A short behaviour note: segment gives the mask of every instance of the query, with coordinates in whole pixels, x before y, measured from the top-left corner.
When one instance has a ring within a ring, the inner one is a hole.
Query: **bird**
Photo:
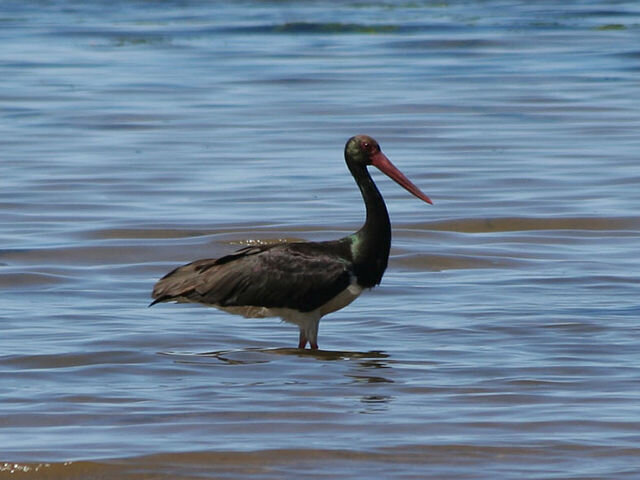
[[[366,208],[365,222],[359,230],[352,234],[336,240],[316,242],[297,241],[247,246],[220,258],[201,259],[176,268],[157,281],[153,289],[151,306],[163,302],[198,303],[249,318],[280,317],[283,321],[297,325],[299,329],[298,349],[305,349],[308,343],[311,350],[318,350],[318,329],[321,318],[350,304],[366,289],[371,289],[380,283],[387,267],[391,241],[391,225],[385,202],[366,167],[374,166],[420,200],[433,205],[433,201],[395,167],[381,150],[377,141],[366,135],[355,135],[346,142],[344,154],[346,164],[360,191]]]

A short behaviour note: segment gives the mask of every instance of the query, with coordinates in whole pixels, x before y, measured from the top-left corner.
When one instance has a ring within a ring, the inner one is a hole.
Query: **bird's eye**
[[[368,142],[363,142],[362,145],[365,150],[369,150],[370,148],[370,143]]]

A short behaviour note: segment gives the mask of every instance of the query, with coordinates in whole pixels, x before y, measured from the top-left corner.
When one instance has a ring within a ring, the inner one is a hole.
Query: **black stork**
[[[381,151],[377,142],[369,136],[357,135],[347,141],[344,154],[347,166],[361,191],[366,208],[366,220],[363,226],[352,235],[334,241],[280,243],[258,246],[249,246],[217,259],[202,259],[177,268],[158,281],[153,288],[151,305],[169,301],[199,303],[250,318],[276,317],[300,327],[298,348],[304,349],[309,342],[311,349],[318,349],[317,337],[319,322],[323,316],[347,306],[366,288],[371,288],[379,284],[387,266],[391,240],[391,227],[386,205],[367,169],[370,164],[376,167],[416,197],[431,204],[431,200],[396,168]]]

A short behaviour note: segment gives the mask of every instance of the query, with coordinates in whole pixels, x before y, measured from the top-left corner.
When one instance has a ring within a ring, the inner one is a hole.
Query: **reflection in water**
[[[377,413],[385,411],[395,396],[379,391],[387,385],[395,384],[390,377],[393,371],[390,364],[389,354],[379,351],[362,352],[317,350],[290,348],[248,348],[205,352],[180,352],[174,351],[160,352],[160,355],[174,357],[177,364],[219,366],[230,365],[237,366],[275,363],[284,360],[289,356],[334,362],[343,361],[349,370],[343,374],[349,381],[348,385],[354,388],[342,393],[345,397],[357,397],[364,408],[356,410],[360,413]],[[272,380],[282,380],[279,374],[281,366],[276,365],[276,370],[271,370]],[[299,383],[299,380],[290,380],[285,382],[289,384]],[[255,384],[264,384],[263,378]],[[287,371],[297,367],[288,366]],[[317,383],[306,381],[302,383],[313,384]]]
[[[367,395],[360,398],[363,405],[363,409],[359,413],[366,413],[366,414],[383,412],[388,410],[390,404],[394,397],[389,395]]]
[[[351,351],[313,350],[309,349],[283,348],[265,350],[273,353],[287,355],[295,355],[303,357],[314,357],[321,360],[342,360],[361,359],[365,360],[370,359],[384,359],[390,356],[384,352],[378,351],[359,352]]]
[[[291,355],[301,357],[311,357],[320,360],[336,361],[341,360],[363,360],[357,363],[364,367],[387,368],[387,364],[382,361],[390,356],[382,351],[359,352],[302,349],[294,348],[247,348],[245,349],[212,351],[199,353],[195,352],[181,352],[175,351],[159,352],[160,355],[180,357],[177,361],[185,363],[199,363],[196,358],[214,358],[225,364],[236,365],[263,363],[269,363],[268,355]]]
[[[365,358],[357,362],[357,371],[354,373],[346,375],[353,379],[355,383],[395,383],[391,379],[381,375],[387,369],[391,369],[390,365],[391,361],[386,359],[389,357],[385,353],[385,356],[381,358]]]
[[[352,380],[352,385],[366,389],[366,393],[360,397],[360,401],[363,407],[358,413],[377,413],[386,411],[394,397],[379,390],[387,388],[386,386],[395,383],[390,377],[393,371],[390,365],[391,361],[387,359],[388,355],[383,358],[365,358],[357,362],[354,372],[345,375]],[[373,389],[376,393],[371,393]]]
[[[394,383],[393,380],[380,376],[365,375],[359,374],[361,375],[352,375],[347,375],[354,379],[355,383]]]

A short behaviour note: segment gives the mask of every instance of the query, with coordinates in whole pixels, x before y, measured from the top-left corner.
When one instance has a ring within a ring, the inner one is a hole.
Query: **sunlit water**
[[[561,478],[639,478],[640,474],[640,81],[640,3],[632,2],[483,1],[479,2],[76,2],[0,2],[0,279],[1,295],[0,376],[0,477],[21,478]],[[193,305],[147,306],[153,282],[172,268],[193,259],[218,256],[250,243],[283,239],[329,240],[355,231],[363,220],[362,201],[341,157],[345,140],[358,132],[375,136],[394,163],[435,200],[433,208],[415,199],[380,174],[375,176],[388,204],[394,228],[392,258],[382,285],[321,322],[318,353],[296,351],[297,329],[274,319],[249,320]]]

